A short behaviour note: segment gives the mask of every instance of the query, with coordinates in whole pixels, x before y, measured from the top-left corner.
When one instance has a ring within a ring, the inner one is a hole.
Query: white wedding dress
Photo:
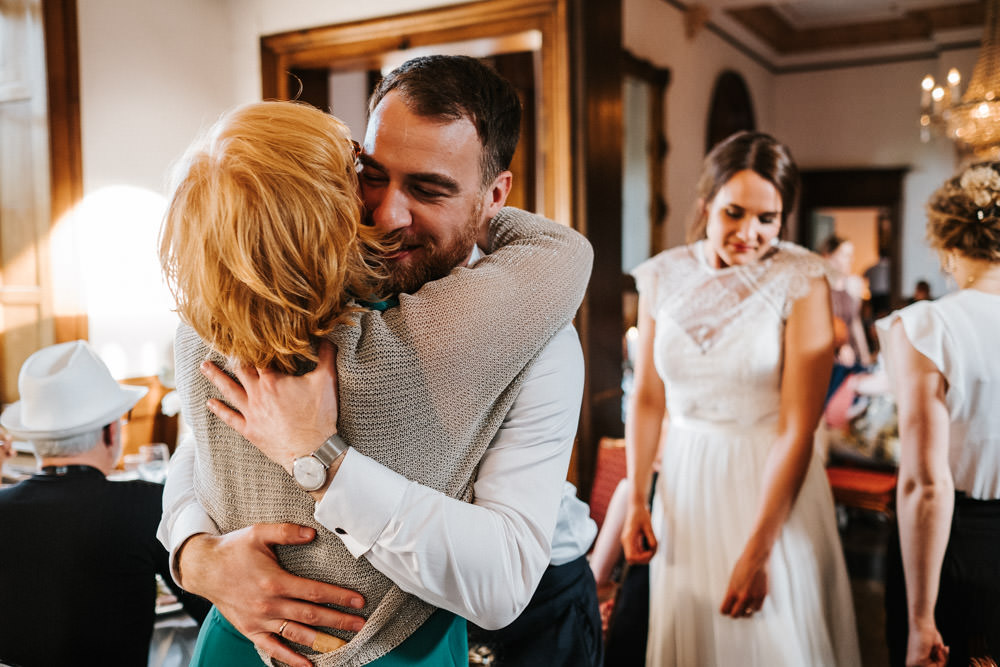
[[[757,513],[767,458],[777,434],[785,321],[795,300],[806,295],[811,279],[825,274],[821,258],[794,244],[780,243],[757,263],[716,270],[708,266],[701,242],[663,252],[636,268],[634,275],[656,321],[654,363],[665,385],[669,425],[654,501],[653,522],[659,546],[650,567],[650,619],[647,664],[654,667],[701,667],[738,665],[809,667],[860,665],[852,598],[837,529],[831,491],[819,456],[814,456],[800,492],[768,561],[768,593],[761,611],[748,618],[733,619],[719,613],[732,570],[745,545]]]

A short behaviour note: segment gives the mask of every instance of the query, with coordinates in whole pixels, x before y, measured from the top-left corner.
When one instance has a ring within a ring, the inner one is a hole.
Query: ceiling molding
[[[761,4],[731,3],[729,7],[714,9],[706,28],[770,72],[776,74],[868,66],[938,58],[943,52],[978,48],[982,35],[985,3],[977,1],[903,11],[898,18],[867,21],[852,20],[848,14],[841,14],[843,22],[821,26],[796,27],[774,6]],[[683,13],[695,2],[676,0],[663,0]]]
[[[837,49],[887,45],[902,42],[929,41],[939,31],[963,28],[982,27],[984,19],[984,8],[980,1],[959,5],[908,11],[895,19],[843,24],[818,28],[795,29],[779,12],[769,5],[723,10],[730,16],[766,42],[779,54],[795,54]]]

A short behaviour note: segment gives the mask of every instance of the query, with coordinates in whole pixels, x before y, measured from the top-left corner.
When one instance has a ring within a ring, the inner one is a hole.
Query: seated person
[[[2,476],[3,467],[6,460],[15,456],[15,452],[13,446],[13,440],[11,436],[4,432],[0,431],[0,485],[3,485]]]
[[[890,467],[895,467],[898,460],[898,423],[894,401],[889,391],[888,378],[881,360],[869,371],[851,374],[841,384],[826,405],[822,424],[826,447],[831,459]]]
[[[169,583],[168,554],[154,537],[161,512],[162,486],[144,481],[113,482],[106,479],[122,452],[122,418],[148,390],[119,384],[85,341],[76,341],[43,348],[26,359],[19,376],[20,400],[3,411],[0,422],[12,436],[31,442],[41,466],[39,473],[15,485],[0,489],[0,533],[6,537],[0,553],[0,587],[4,601],[0,608],[0,662],[28,666],[147,665],[154,620],[157,572]],[[200,622],[209,609],[203,600],[177,591],[187,610]]]

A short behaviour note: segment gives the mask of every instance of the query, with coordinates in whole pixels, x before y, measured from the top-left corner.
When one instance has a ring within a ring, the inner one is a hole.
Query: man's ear
[[[116,441],[116,437],[121,431],[122,425],[121,420],[117,420],[110,423],[103,428],[102,436],[103,444],[107,447],[113,447]]]
[[[491,220],[506,205],[506,201],[512,186],[512,173],[508,170],[500,173],[493,182],[486,190],[484,197],[484,203],[483,212],[485,220]]]

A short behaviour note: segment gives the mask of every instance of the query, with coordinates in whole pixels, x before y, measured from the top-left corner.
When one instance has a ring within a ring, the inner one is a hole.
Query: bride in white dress
[[[794,204],[799,175],[787,148],[763,133],[738,133],[717,146],[706,159],[692,244],[662,252],[633,271],[640,294],[639,340],[633,396],[626,425],[630,509],[621,538],[629,563],[650,562],[650,610],[647,664],[656,667],[730,665],[817,667],[860,665],[852,599],[836,525],[832,495],[813,440],[831,370],[833,343],[829,285],[821,258],[777,237]],[[651,514],[646,498],[664,414],[668,427]]]

